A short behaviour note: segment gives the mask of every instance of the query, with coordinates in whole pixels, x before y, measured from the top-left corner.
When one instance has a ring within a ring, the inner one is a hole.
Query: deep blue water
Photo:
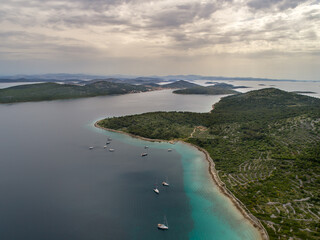
[[[255,230],[245,222],[224,196],[220,194],[211,181],[207,170],[208,166],[200,152],[181,143],[173,145],[166,143],[148,143],[120,134],[107,132],[93,127],[94,120],[106,117],[161,110],[182,110],[205,112],[210,110],[212,104],[219,100],[218,96],[187,96],[175,95],[168,91],[155,92],[117,96],[58,101],[0,105],[0,239],[31,240],[55,239],[64,240],[77,239],[207,239],[255,239]],[[165,232],[157,230],[156,225],[163,220],[165,214],[171,230]],[[103,148],[108,135],[112,138],[111,146],[116,152],[110,152]],[[164,188],[160,184],[167,177],[170,183],[170,188]],[[149,155],[143,159],[140,155],[149,144]],[[161,194],[156,196],[152,189],[157,183]],[[88,146],[94,146],[94,150],[89,150]],[[172,152],[166,151],[170,147]]]

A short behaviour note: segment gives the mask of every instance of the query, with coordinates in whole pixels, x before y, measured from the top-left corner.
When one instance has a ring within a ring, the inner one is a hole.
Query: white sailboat
[[[109,150],[110,152],[114,152],[115,150],[111,148]]]
[[[169,152],[171,152],[173,150],[169,148],[168,151]]]
[[[90,148],[89,146],[89,150],[93,150],[93,149],[92,145]]]
[[[165,215],[164,218],[164,223],[158,223],[157,227],[158,227],[159,230],[168,230],[169,228],[168,223]]]
[[[162,185],[165,186],[169,187],[169,185],[168,178],[166,176],[166,180],[162,182]]]
[[[158,188],[156,187],[152,190],[157,194],[159,194],[160,193]]]

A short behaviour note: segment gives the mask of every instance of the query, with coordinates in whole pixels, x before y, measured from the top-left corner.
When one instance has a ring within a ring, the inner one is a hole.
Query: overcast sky
[[[179,74],[193,74],[226,76],[284,78],[320,80],[320,0],[303,1],[299,0],[161,0],[154,1],[150,0],[0,0],[0,74],[68,73],[111,74],[156,75]]]

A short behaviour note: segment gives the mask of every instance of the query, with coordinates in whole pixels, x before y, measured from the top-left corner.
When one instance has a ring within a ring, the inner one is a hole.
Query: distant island
[[[301,94],[299,93],[304,94],[316,94],[316,92],[310,91],[293,91],[294,93],[298,93]]]
[[[236,91],[233,89],[242,88],[248,88],[244,86],[235,86],[230,84],[222,83],[216,83],[215,85],[211,86],[205,86],[207,87],[201,86],[196,86],[179,90],[174,91],[173,93],[180,94],[195,94],[214,95],[220,95],[233,94],[240,93]]]
[[[171,82],[164,84],[159,84],[152,82],[148,82],[151,80],[146,78],[140,79],[141,78],[134,80],[144,84],[131,84],[124,82],[120,79],[96,80],[87,81],[80,84],[76,84],[68,82],[66,83],[58,83],[50,82],[16,86],[3,89],[0,89],[0,103],[13,103],[17,102],[40,101],[64,99],[69,99],[90,97],[134,93],[167,89],[185,89],[192,92],[198,89],[202,90],[196,94],[233,94],[237,92],[230,89],[230,85],[226,86],[222,84],[207,89],[197,84],[182,80]],[[205,92],[209,90],[209,93]],[[180,93],[179,91],[174,93]]]
[[[263,226],[259,228],[262,233],[266,229],[270,239],[319,239],[320,197],[320,99],[283,91],[273,88],[269,88],[230,96],[222,98],[220,102],[214,105],[214,109],[209,113],[175,112],[156,112],[120,117],[107,118],[96,123],[99,127],[122,132],[150,139],[156,139],[172,141],[180,140],[194,145],[208,152],[214,162],[215,170],[213,169],[212,176],[223,191],[232,198],[241,209],[247,209],[248,217],[253,221],[255,226],[259,226],[258,218]]]
[[[27,85],[23,85],[2,89],[0,89],[0,103],[26,102],[29,101],[41,101],[48,100],[67,99],[89,97],[109,95],[132,93],[143,92],[148,91],[153,88],[142,85],[135,85],[120,83],[116,83],[104,81],[100,82],[95,82],[82,86],[69,84],[47,83],[33,84]]]
[[[241,77],[235,77],[213,76],[191,75],[178,75],[156,76],[146,76],[142,77],[140,76],[122,75],[118,74],[110,75],[98,75],[78,74],[59,73],[55,74],[49,74],[27,75],[23,74],[10,76],[0,76],[0,82],[36,82],[71,81],[78,81],[80,82],[90,80],[99,80],[114,79],[118,82],[119,80],[123,83],[130,81],[144,82],[148,81],[152,81],[163,82],[170,81],[185,80],[189,81],[198,80],[219,81],[289,81],[291,82],[300,81],[302,80],[288,79],[277,79],[263,78]]]

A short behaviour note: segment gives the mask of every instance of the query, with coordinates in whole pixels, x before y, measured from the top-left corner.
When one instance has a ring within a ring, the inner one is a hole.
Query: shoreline
[[[164,142],[172,144],[176,142],[180,142],[195,148],[200,152],[204,153],[206,159],[209,164],[208,170],[214,183],[218,187],[219,191],[229,199],[235,207],[247,221],[249,221],[252,226],[259,232],[261,240],[269,240],[268,234],[266,230],[263,226],[259,219],[254,216],[239,199],[235,197],[232,193],[221,180],[216,169],[215,168],[215,164],[209,153],[204,149],[200,147],[190,143],[180,140],[171,140],[171,141],[159,139],[153,139],[147,138],[117,130],[102,127],[97,124],[102,120],[99,120],[94,123],[95,127],[105,130],[118,133],[127,135],[131,137],[146,141],[153,142]]]

